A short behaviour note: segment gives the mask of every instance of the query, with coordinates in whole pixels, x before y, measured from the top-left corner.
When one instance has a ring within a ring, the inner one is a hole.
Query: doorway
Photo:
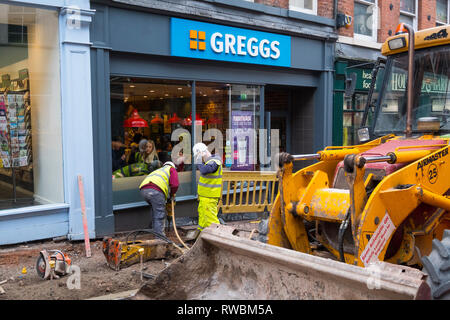
[[[314,96],[315,88],[288,86],[282,86],[268,85],[265,88],[264,101],[264,106],[267,129],[279,129],[279,144],[280,152],[287,152],[293,154],[305,154],[314,152]],[[304,163],[298,164],[302,167],[310,164],[309,160]]]
[[[290,152],[290,140],[288,143],[288,136],[290,138],[290,126],[288,121],[289,115],[287,111],[268,111],[268,115],[270,118],[270,129],[279,129],[279,148],[280,152]]]
[[[291,88],[284,86],[277,86],[267,85],[265,88],[265,98],[264,96],[266,125],[268,130],[279,130],[279,139],[278,143],[280,152],[291,152],[291,144],[290,140],[291,136],[291,123],[289,120],[292,107],[291,104]]]

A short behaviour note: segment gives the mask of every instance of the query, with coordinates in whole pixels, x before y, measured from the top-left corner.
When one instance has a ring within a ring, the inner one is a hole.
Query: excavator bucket
[[[325,258],[267,244],[239,236],[239,232],[236,228],[226,225],[211,225],[202,232],[191,249],[177,259],[162,271],[153,279],[144,284],[132,299],[209,300],[268,300],[322,299],[333,300],[380,299],[430,299],[430,289],[426,282],[426,275],[417,269],[381,262],[364,268],[339,262],[331,259]]]

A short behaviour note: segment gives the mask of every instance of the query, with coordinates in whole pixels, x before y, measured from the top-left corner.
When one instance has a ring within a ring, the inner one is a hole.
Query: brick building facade
[[[275,7],[312,14],[336,20],[336,31],[338,38],[335,47],[335,75],[334,98],[333,145],[347,145],[356,143],[355,138],[355,132],[360,123],[361,115],[366,101],[369,79],[356,79],[359,84],[366,83],[359,86],[355,95],[350,98],[344,97],[345,85],[345,80],[351,73],[355,73],[359,76],[368,74],[377,58],[381,56],[380,51],[382,43],[390,36],[394,35],[397,27],[400,22],[411,24],[416,31],[449,23],[449,17],[450,1],[445,0],[332,0],[253,0],[253,2]],[[344,25],[340,23],[343,17],[347,17],[347,23],[350,19],[351,23]]]
[[[367,101],[368,86],[370,82],[369,75],[375,61],[381,56],[380,51],[383,42],[389,37],[395,34],[397,27],[401,21],[412,25],[415,30],[419,30],[434,27],[441,24],[447,24],[449,19],[448,14],[449,4],[448,0],[431,0],[427,1],[411,0],[339,0],[337,4],[337,15],[344,14],[352,18],[352,23],[348,26],[337,27],[338,39],[336,43],[335,58],[335,69],[333,139],[333,145],[348,145],[357,144],[356,131],[360,125],[364,108]],[[356,75],[356,93],[351,97],[345,97],[345,81],[352,73]],[[330,7],[333,1],[329,1]]]

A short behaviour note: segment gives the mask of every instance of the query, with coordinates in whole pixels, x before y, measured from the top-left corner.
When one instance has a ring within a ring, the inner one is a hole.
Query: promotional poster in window
[[[233,162],[231,166],[231,170],[244,170],[251,171],[255,170],[255,142],[254,119],[254,115],[252,111],[232,111],[231,120],[232,137],[231,135],[233,158]]]

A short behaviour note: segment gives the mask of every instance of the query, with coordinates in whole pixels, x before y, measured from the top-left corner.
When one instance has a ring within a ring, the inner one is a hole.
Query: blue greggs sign
[[[224,61],[258,64],[275,66],[290,67],[291,63],[291,37],[288,36],[238,28],[183,19],[175,18],[171,18],[171,55],[174,56]]]

